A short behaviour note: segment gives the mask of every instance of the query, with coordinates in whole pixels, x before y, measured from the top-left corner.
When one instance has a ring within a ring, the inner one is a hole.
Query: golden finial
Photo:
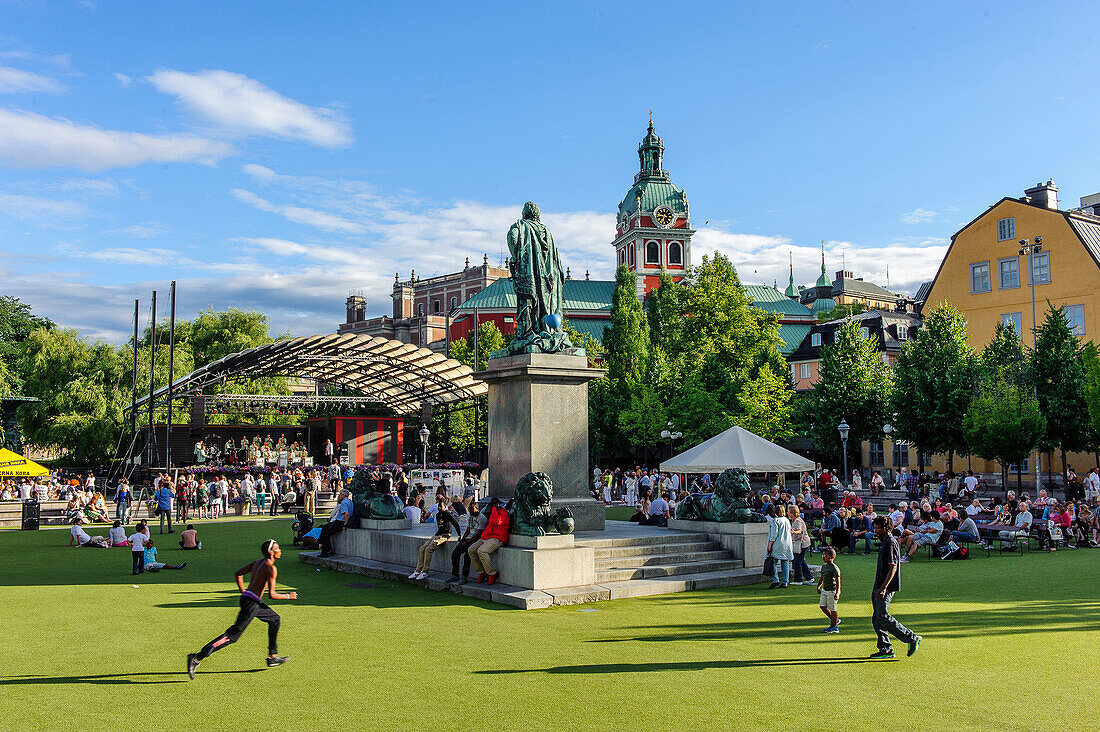
[[[649,112],[649,126],[652,127],[653,125],[653,119],[652,117],[653,113],[652,108]]]

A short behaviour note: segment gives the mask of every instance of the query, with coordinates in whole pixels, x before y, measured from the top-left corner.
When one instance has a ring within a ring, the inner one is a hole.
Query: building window
[[[635,245],[631,244],[628,249],[628,263],[631,268],[635,267],[636,263],[635,250]]]
[[[901,324],[897,325],[898,341],[908,341],[908,326]]]
[[[1064,317],[1074,336],[1085,336],[1084,308],[1082,304],[1075,305],[1067,305],[1063,307]]]
[[[866,327],[862,327],[860,330],[862,337],[862,338],[866,340],[870,338],[870,336],[869,329]]]
[[[1009,464],[1007,469],[1010,474],[1015,473],[1026,474],[1024,475],[1030,474],[1030,469],[1029,465],[1030,459],[1026,458],[1020,464]]]
[[[798,370],[799,372],[798,365],[792,363],[790,367],[791,371],[791,377],[793,381],[797,381],[799,379]]]
[[[1049,252],[1041,252],[1032,256],[1032,267],[1034,279],[1034,284],[1039,285],[1051,283],[1051,278],[1049,256]]]
[[[651,241],[646,243],[646,258],[645,260],[647,264],[653,263],[654,264],[659,263],[659,247],[658,243],[654,241]]]
[[[440,301],[435,299],[433,302],[433,314],[438,314],[441,310]]]
[[[1016,256],[998,260],[999,268],[999,288],[1003,289],[1018,288],[1020,284],[1019,269],[1019,262]]]
[[[451,310],[453,310],[457,308],[458,302],[457,297],[452,297],[451,300],[451,305],[450,303]]]
[[[998,241],[1004,241],[1014,239],[1016,235],[1015,222],[1015,218],[1006,218],[998,220]]]
[[[811,364],[807,363],[799,364],[800,372],[800,378],[804,380],[806,379],[810,379],[812,376]]]
[[[514,322],[514,316],[505,316],[503,320],[504,320],[504,323],[509,324],[513,324]]]
[[[893,445],[893,468],[908,467],[909,463],[909,446],[907,442],[901,441],[895,441]]]
[[[669,263],[679,265],[683,263],[682,259],[682,245],[677,242],[672,242],[669,247]]]
[[[822,338],[821,333],[811,333],[811,347],[820,347],[822,343]]]
[[[971,293],[982,293],[991,291],[990,274],[990,265],[988,261],[976,263],[970,265],[971,273]]]
[[[424,314],[424,307],[423,303],[417,305],[417,312],[418,316],[423,316]]]
[[[871,466],[880,467],[884,465],[884,447],[882,439],[869,441],[869,462]]]
[[[1012,313],[1002,313],[1000,316],[1000,322],[1003,324],[1010,324],[1015,330],[1017,335],[1022,338],[1022,315],[1019,311]]]

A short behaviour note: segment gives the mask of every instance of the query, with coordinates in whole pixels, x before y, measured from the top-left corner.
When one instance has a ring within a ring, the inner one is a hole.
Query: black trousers
[[[327,523],[322,527],[320,536],[318,542],[321,548],[321,554],[328,554],[332,552],[331,541],[332,536],[344,530],[345,526],[343,521],[332,521]]]
[[[197,656],[199,660],[205,659],[215,651],[238,640],[253,619],[258,619],[268,624],[268,650],[271,655],[277,654],[277,636],[280,625],[280,616],[265,604],[245,595],[240,596],[240,609],[235,622],[227,631],[204,646]]]
[[[143,551],[132,551],[132,571],[136,573],[144,573],[144,565],[143,561],[144,553]]]
[[[468,551],[471,546],[478,540],[478,536],[472,536],[466,539],[460,539],[452,552],[451,558],[452,568],[452,575],[459,575],[459,564],[461,559],[463,564],[462,577],[468,577],[470,572],[471,560]]]

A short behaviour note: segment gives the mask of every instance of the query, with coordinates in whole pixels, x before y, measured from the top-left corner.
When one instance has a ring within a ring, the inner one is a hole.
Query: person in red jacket
[[[489,517],[486,527],[482,532],[480,539],[471,545],[468,551],[473,566],[478,572],[477,583],[486,582],[489,586],[497,581],[498,573],[491,563],[490,555],[506,543],[508,538],[510,523],[510,516],[500,504],[500,498],[494,497],[489,501]]]

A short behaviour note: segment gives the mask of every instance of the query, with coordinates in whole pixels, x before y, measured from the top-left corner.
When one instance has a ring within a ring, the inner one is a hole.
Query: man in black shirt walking
[[[905,627],[889,614],[889,606],[895,592],[900,589],[900,548],[896,539],[892,533],[892,523],[888,516],[878,516],[873,523],[875,533],[881,544],[872,595],[873,614],[872,623],[877,635],[878,650],[869,657],[873,659],[889,659],[895,657],[890,636],[892,635],[908,644],[907,656],[912,656],[919,648],[921,637]]]

